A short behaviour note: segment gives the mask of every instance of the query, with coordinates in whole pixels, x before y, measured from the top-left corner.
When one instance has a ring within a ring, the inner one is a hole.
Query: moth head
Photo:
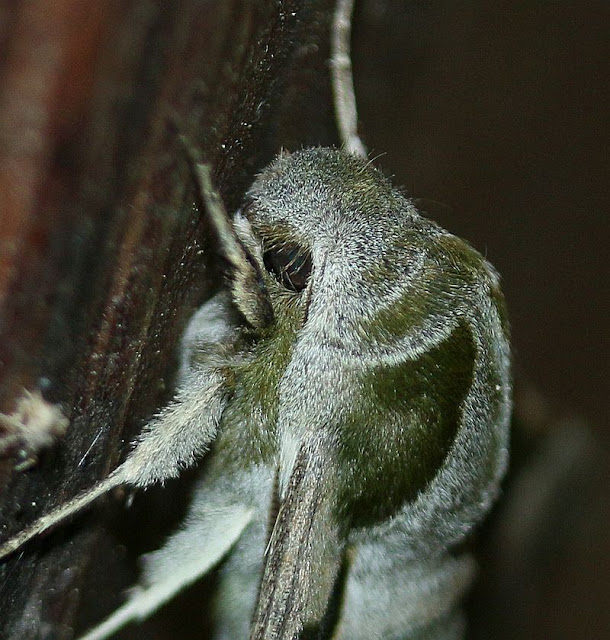
[[[495,295],[501,305],[497,275],[491,266],[469,245],[420,215],[413,202],[367,161],[336,149],[314,148],[279,155],[257,178],[247,193],[245,203],[234,218],[233,229],[260,275],[260,285],[254,286],[241,297],[251,298],[253,307],[263,288],[274,318],[267,326],[298,331],[306,325],[315,338],[353,351],[383,348],[402,336],[424,329],[435,318],[443,318],[447,325],[477,306],[476,296]]]
[[[408,236],[411,229],[419,233],[422,219],[411,202],[368,162],[335,149],[316,148],[280,154],[257,178],[247,193],[245,206],[235,215],[234,227],[238,237],[257,264],[277,320],[287,320],[302,325],[307,322],[312,306],[320,314],[330,314],[332,310],[356,321],[371,312],[392,282],[413,271],[418,262],[416,254],[421,253],[421,239]]]

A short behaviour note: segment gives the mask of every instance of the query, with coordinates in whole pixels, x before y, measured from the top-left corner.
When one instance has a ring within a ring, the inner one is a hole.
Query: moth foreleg
[[[198,376],[192,375],[189,381],[189,385],[179,389],[175,400],[162,410],[145,428],[138,440],[134,449],[124,463],[115,472],[120,478],[122,483],[143,487],[178,476],[181,470],[190,466],[205,453],[215,436],[222,412],[226,402],[226,380],[218,370],[201,370]]]
[[[199,385],[190,384],[177,392],[176,400],[162,410],[147,426],[126,461],[111,473],[109,477],[91,489],[42,517],[0,547],[0,558],[13,552],[27,541],[81,510],[98,497],[119,485],[127,484],[142,487],[177,476],[182,469],[190,465],[204,452],[215,435],[225,401],[224,378],[217,370],[201,371]]]
[[[23,530],[0,546],[0,560],[12,553],[32,538],[51,528],[65,519],[80,511],[94,500],[110,490],[122,484],[116,477],[112,475],[91,489],[69,501],[56,509],[38,519],[32,524]]]

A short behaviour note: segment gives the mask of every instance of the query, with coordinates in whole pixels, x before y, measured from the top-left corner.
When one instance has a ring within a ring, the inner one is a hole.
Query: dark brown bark
[[[0,37],[0,410],[10,412],[22,389],[41,388],[47,400],[61,403],[72,424],[60,446],[44,454],[38,467],[26,473],[12,473],[13,459],[2,460],[0,504],[3,538],[107,474],[144,421],[167,396],[177,340],[189,316],[218,279],[213,265],[214,247],[207,242],[205,214],[193,204],[198,201],[177,132],[186,133],[215,170],[215,178],[230,210],[235,208],[252,177],[282,145],[328,142],[333,133],[329,107],[308,118],[310,94],[328,94],[325,68],[330,2],[270,1],[101,1],[50,1],[12,3],[2,9]],[[33,542],[0,568],[0,638],[69,638],[85,575],[99,583],[94,610],[107,611],[105,590],[119,589],[119,557],[108,533],[84,515],[71,526]],[[297,134],[293,110],[304,112]]]

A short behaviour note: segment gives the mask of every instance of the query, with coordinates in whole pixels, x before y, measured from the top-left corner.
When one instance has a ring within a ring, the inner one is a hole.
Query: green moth
[[[0,548],[3,557],[118,484],[142,487],[171,478],[206,454],[210,459],[195,488],[186,523],[159,550],[143,557],[142,578],[120,609],[83,637],[88,640],[107,638],[126,623],[146,617],[222,560],[215,639],[287,640],[314,638],[341,640],[457,639],[464,636],[459,602],[470,581],[474,565],[469,555],[452,552],[489,510],[507,463],[511,400],[508,328],[497,272],[472,247],[421,216],[413,203],[366,160],[335,149],[315,148],[281,155],[256,178],[241,209],[230,219],[213,190],[206,165],[196,165],[196,175],[228,266],[228,287],[196,312],[182,340],[180,380],[174,401],[150,422],[129,456],[103,483],[42,519]]]

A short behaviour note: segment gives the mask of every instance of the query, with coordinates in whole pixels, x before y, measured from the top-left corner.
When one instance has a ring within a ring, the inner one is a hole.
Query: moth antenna
[[[212,182],[212,172],[209,164],[202,162],[196,150],[186,137],[181,135],[180,140],[185,149],[195,177],[201,198],[220,241],[222,254],[231,266],[230,280],[233,297],[236,305],[250,324],[257,329],[269,326],[274,320],[273,310],[259,265],[239,238],[221,199]]]
[[[85,507],[100,496],[124,483],[123,475],[120,466],[117,470],[93,488],[77,496],[62,506],[55,509],[37,520],[31,525],[0,546],[0,559],[11,554],[31,539],[56,525]]]
[[[331,58],[330,63],[335,112],[340,137],[346,151],[351,154],[364,159],[367,159],[367,151],[357,131],[357,107],[353,79],[350,45],[351,27],[354,4],[354,0],[338,0],[334,14],[331,38]]]

